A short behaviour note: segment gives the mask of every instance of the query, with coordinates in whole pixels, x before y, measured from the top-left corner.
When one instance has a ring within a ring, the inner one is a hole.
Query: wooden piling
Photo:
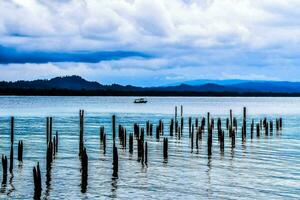
[[[129,153],[132,154],[133,152],[133,136],[132,132],[129,136]]]
[[[51,169],[51,165],[53,160],[53,144],[51,140],[50,140],[48,144],[46,155],[46,167],[47,171]]]
[[[256,135],[258,139],[260,136],[260,123],[257,123],[256,128]]]
[[[49,117],[47,117],[46,120],[46,143],[48,146],[49,138]]]
[[[146,166],[148,163],[148,151],[147,142],[145,142],[145,157],[144,155],[145,159],[144,162]]]
[[[191,137],[191,151],[193,151],[194,143],[194,124],[192,124]]]
[[[56,154],[58,151],[58,144],[59,140],[58,135],[58,131],[56,131],[56,141],[55,146]]]
[[[159,141],[160,135],[160,127],[158,126],[156,126],[156,140]]]
[[[49,140],[52,140],[52,129],[53,125],[52,127],[53,123],[52,125],[53,121],[53,119],[51,116],[50,119],[49,124],[50,122],[49,127]]]
[[[114,178],[118,178],[118,153],[117,148],[114,143],[113,148],[113,164],[112,162],[113,168],[113,172],[112,177]]]
[[[255,125],[254,120],[255,119],[252,119],[251,126],[251,132],[250,130],[251,136],[251,141],[253,139],[254,127],[254,123]]]
[[[164,138],[163,143],[163,155],[164,159],[167,159],[168,157],[168,138]]]
[[[79,156],[81,156],[84,146],[83,133],[84,135],[84,110],[80,110],[79,112],[80,122],[80,126],[79,141]]]
[[[106,134],[104,134],[103,139],[103,154],[107,153],[106,152]]]
[[[22,140],[18,142],[18,161],[22,162],[23,160],[23,144]]]
[[[183,132],[184,124],[184,118],[182,116],[181,119],[180,130],[181,134]]]
[[[13,147],[14,139],[14,117],[11,117],[10,130],[11,130],[10,135],[11,142],[10,155],[10,163],[9,172],[12,173],[13,169],[14,161],[13,163],[14,157],[14,151]]]
[[[40,199],[41,195],[42,188],[41,179],[41,175],[40,170],[39,163],[37,163],[37,166],[33,168],[33,172],[34,188],[34,199]]]
[[[150,136],[152,136],[153,130],[153,124],[151,122],[150,126],[149,131],[150,129]]]
[[[2,184],[6,184],[7,180],[7,165],[8,167],[7,162],[7,157],[6,156],[2,154],[2,171],[3,175]]]
[[[225,135],[224,131],[221,130],[220,137],[220,149],[222,153],[224,150],[224,135]]]
[[[83,148],[81,159],[81,192],[84,193],[85,193],[87,188],[88,182],[88,156],[86,150],[86,148]]]
[[[174,119],[171,119],[170,126],[169,130],[170,128],[170,136],[173,136],[174,130]]]
[[[11,121],[10,125],[12,126],[10,128],[11,132],[10,134],[11,144],[15,143],[14,142],[14,117],[11,117]]]
[[[207,144],[208,152],[208,156],[211,156],[212,154],[212,128],[210,127],[208,127],[208,133]]]
[[[231,136],[231,147],[234,148],[235,148],[235,136],[236,134],[234,129],[233,132]]]
[[[14,155],[13,157],[14,154],[13,145],[11,145],[10,152],[10,163],[9,172],[12,173],[13,171],[13,159]]]
[[[115,142],[116,132],[116,118],[114,114],[112,117],[112,131],[113,139]]]
[[[183,117],[183,105],[181,105],[181,115],[179,116]]]
[[[191,131],[192,119],[190,116],[188,119],[188,125],[189,137],[191,137]]]
[[[53,156],[55,156],[56,152],[56,136],[54,136],[53,139]]]

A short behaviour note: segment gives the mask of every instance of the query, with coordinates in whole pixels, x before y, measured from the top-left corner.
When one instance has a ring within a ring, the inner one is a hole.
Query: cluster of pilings
[[[15,134],[14,128],[15,120],[14,122],[14,117],[11,117],[10,120],[10,148],[9,167],[9,171],[13,178],[14,159],[14,132]],[[2,170],[3,174],[2,185],[2,189],[6,190],[5,189],[7,182],[7,177],[8,163],[6,155],[2,154]],[[19,166],[21,166],[23,161],[23,142],[21,139],[18,143],[18,156],[17,158],[19,162]]]
[[[216,130],[215,132],[215,119],[210,116],[210,113],[207,113],[207,117],[202,117],[201,119],[189,117],[187,121],[191,152],[199,149],[199,141],[202,141],[204,135],[207,133],[207,153],[208,157],[212,156],[213,135],[216,131],[220,151],[224,154],[225,143],[224,139],[227,132],[231,148],[234,149],[236,145],[236,137],[238,133],[238,125],[237,118],[233,116],[232,110],[230,109],[229,118],[226,118],[226,125],[222,127],[222,119],[217,117]],[[129,155],[133,155],[135,140],[136,142],[137,160],[143,166],[148,167],[148,145],[147,138],[152,137],[152,130],[153,125],[150,121],[146,121],[145,128],[136,123],[133,124],[133,132],[128,134]],[[184,120],[183,113],[183,106],[181,106],[181,112],[180,119],[177,115],[177,105],[175,108],[175,117],[170,119],[169,130],[169,136],[164,135],[164,124],[163,120],[159,120],[156,126],[155,138],[158,143],[162,142],[163,146],[162,158],[164,162],[168,161],[169,138],[175,137],[177,140],[181,140],[183,135]],[[112,139],[113,143],[112,148],[112,178],[116,180],[119,176],[119,165],[118,148],[116,138],[118,137],[118,143],[124,151],[127,147],[127,131],[124,125],[118,124],[118,135],[116,135],[116,116],[112,115]],[[52,125],[53,121],[52,117],[46,117],[47,148],[46,155],[46,191],[50,184],[52,163],[56,156],[58,149],[58,133],[56,130],[56,135],[52,138]],[[84,110],[79,110],[79,156],[81,164],[81,190],[84,194],[87,190],[88,180],[88,159],[87,150],[84,144]],[[250,127],[250,138],[252,139],[256,136],[258,139],[261,135],[272,136],[274,131],[279,132],[282,130],[282,117],[275,120],[275,128],[272,120],[264,118],[255,123],[254,119],[251,120]],[[33,169],[34,187],[34,199],[40,199],[42,188],[39,162]],[[10,152],[10,161],[9,170],[11,174],[13,170],[13,153],[14,131],[14,117],[11,117],[10,124],[10,141],[11,145]],[[246,107],[244,107],[241,128],[241,133],[242,143],[245,143],[247,138],[247,118]],[[105,155],[106,149],[106,135],[104,126],[101,126],[99,130],[100,144]],[[3,178],[2,183],[6,183],[7,177],[7,157],[2,155]],[[23,142],[21,139],[18,144],[18,161],[23,163]],[[159,140],[163,136],[163,141]],[[146,137],[145,135],[146,128]]]

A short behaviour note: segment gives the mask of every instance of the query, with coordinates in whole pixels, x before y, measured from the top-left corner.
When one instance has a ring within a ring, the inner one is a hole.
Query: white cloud
[[[3,0],[0,5],[0,17],[1,37],[12,34],[39,37],[55,37],[57,43],[62,42],[61,38],[65,36],[73,36],[70,43],[75,43],[79,40],[91,39],[100,45],[102,40],[114,47],[124,48],[126,43],[138,49],[156,48],[160,45],[184,45],[200,47],[239,44],[244,44],[250,47],[264,47],[275,44],[283,45],[281,41],[286,41],[287,35],[292,36],[294,42],[299,43],[299,21],[289,17],[290,13],[299,18],[300,14],[296,9],[300,1],[290,0],[283,1],[255,0],[224,0],[220,1],[204,0],[200,1],[164,0],[89,0],[55,1],[39,1],[31,0],[21,1]],[[275,32],[277,38],[268,37]],[[283,32],[282,27],[288,27]],[[44,44],[39,44],[42,49]]]
[[[286,67],[299,74],[295,68],[300,64],[299,58],[300,32],[300,9],[300,1],[296,0],[157,0],[68,0],[64,1],[30,0],[23,1],[11,0],[2,0],[0,4],[0,44],[15,47],[22,49],[56,51],[76,51],[81,50],[100,51],[126,50],[149,53],[155,57],[147,59],[124,59],[116,61],[105,61],[96,65],[68,63],[69,68],[62,68],[60,64],[51,64],[35,65],[33,69],[29,64],[22,66],[32,72],[37,68],[42,68],[34,73],[41,75],[45,73],[56,75],[61,75],[73,73],[93,78],[100,76],[100,81],[105,78],[100,74],[101,69],[107,77],[107,82],[123,79],[110,73],[126,70],[127,78],[135,76],[148,77],[155,76],[159,70],[160,80],[177,78],[182,79],[217,77],[245,77],[244,71],[251,74],[251,78],[269,77],[281,80],[284,76],[277,73],[266,71],[270,69],[280,71],[280,68]],[[22,67],[18,65],[2,67],[1,78],[12,77],[12,74]],[[255,67],[265,67],[259,72],[254,71]],[[236,66],[236,72],[228,72],[231,67]],[[54,71],[47,72],[47,67]],[[220,76],[221,70],[226,71]],[[25,72],[22,77],[27,77]],[[269,72],[273,77],[268,76]]]

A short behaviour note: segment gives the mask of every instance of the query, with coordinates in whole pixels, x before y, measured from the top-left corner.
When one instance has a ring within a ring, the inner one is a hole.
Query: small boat
[[[148,103],[146,102],[148,101],[143,98],[139,98],[137,99],[136,100],[135,98],[134,103]]]

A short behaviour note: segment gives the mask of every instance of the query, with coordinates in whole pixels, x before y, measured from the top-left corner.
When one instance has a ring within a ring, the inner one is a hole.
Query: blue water
[[[148,97],[148,104],[133,104],[134,97],[0,97],[0,152],[9,157],[10,143],[10,116],[15,116],[14,168],[13,175],[9,174],[6,187],[2,185],[0,199],[33,199],[33,185],[32,168],[40,161],[42,176],[42,199],[105,199],[109,198],[124,199],[269,199],[300,199],[300,98],[223,98],[203,97],[199,98],[191,97]],[[112,180],[112,153],[111,118],[112,114],[116,114],[117,124],[121,124],[127,128],[127,132],[132,132],[134,123],[138,123],[143,127],[148,119],[156,125],[161,118],[165,124],[165,136],[169,138],[169,154],[168,161],[164,162],[163,156],[162,141],[157,142],[154,136],[145,138],[148,142],[148,166],[143,166],[137,161],[136,140],[132,156],[118,145],[119,159],[119,176],[118,180]],[[209,111],[214,118],[223,117],[223,126],[231,108],[239,123],[239,129],[236,142],[236,148],[232,150],[227,133],[225,139],[225,148],[224,155],[220,152],[216,134],[214,133],[212,158],[207,158],[206,132],[198,149],[191,152],[187,121],[187,117],[203,117]],[[47,187],[45,183],[46,179],[45,165],[46,145],[46,116],[53,116],[53,131],[59,131],[59,151],[52,165],[51,178],[51,185]],[[89,158],[89,171],[87,192],[82,194],[80,184],[81,179],[80,170],[80,162],[78,158],[79,134],[79,109],[85,109],[85,144]],[[283,131],[279,133],[274,132],[272,136],[262,136],[251,140],[249,135],[250,129],[250,120],[254,118],[255,122],[264,117],[273,120],[279,117],[283,118]],[[169,136],[169,123],[174,114],[175,105],[184,107],[185,129],[181,140]],[[248,127],[246,144],[242,144],[240,128],[242,109],[245,105],[247,107]],[[99,127],[103,125],[108,136],[106,155],[104,155],[99,140]],[[24,146],[24,160],[21,165],[17,160],[17,144],[19,140],[23,140]],[[2,167],[0,174],[2,178]]]

